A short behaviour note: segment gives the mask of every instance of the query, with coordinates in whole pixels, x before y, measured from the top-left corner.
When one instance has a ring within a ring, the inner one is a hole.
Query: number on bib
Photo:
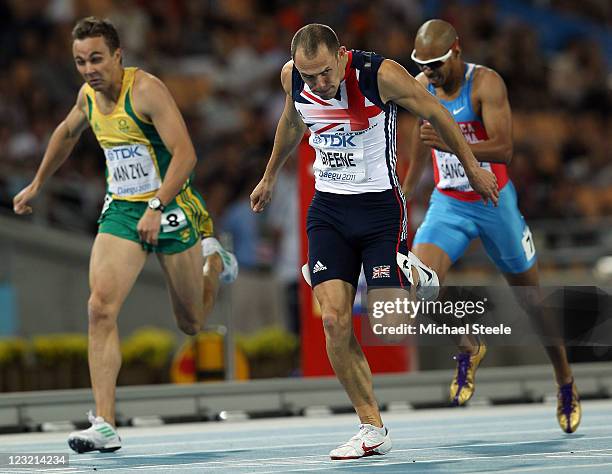
[[[187,226],[188,222],[187,218],[185,214],[181,208],[178,207],[167,211],[162,214],[162,218],[161,223],[162,232],[173,232],[183,228]]]
[[[523,247],[527,260],[531,260],[535,254],[535,248],[532,235],[530,230],[527,225],[523,232],[522,243]]]

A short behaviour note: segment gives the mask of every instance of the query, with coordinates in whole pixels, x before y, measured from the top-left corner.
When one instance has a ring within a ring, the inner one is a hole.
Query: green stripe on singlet
[[[164,178],[172,156],[168,149],[167,149],[154,125],[145,122],[138,118],[138,117],[134,111],[130,98],[130,90],[125,95],[125,111],[134,121],[140,129],[153,148],[155,153],[162,181]]]
[[[88,119],[91,123],[92,114],[92,110],[93,106],[92,101],[89,95],[86,95],[87,102],[88,108]]]

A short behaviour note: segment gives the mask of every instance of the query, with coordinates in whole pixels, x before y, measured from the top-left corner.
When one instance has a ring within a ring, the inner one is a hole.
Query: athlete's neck
[[[450,75],[449,76],[447,81],[441,87],[446,95],[450,96],[457,92],[461,86],[463,82],[464,73],[465,67],[465,62],[461,60],[454,65]]]
[[[116,75],[113,79],[110,86],[107,90],[101,92],[105,99],[112,102],[117,102],[120,96],[122,88],[124,75],[124,67],[120,67]]]

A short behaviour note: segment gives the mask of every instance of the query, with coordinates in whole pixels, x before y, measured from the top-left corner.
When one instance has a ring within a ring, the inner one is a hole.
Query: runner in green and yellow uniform
[[[212,221],[204,206],[204,201],[192,187],[188,178],[175,198],[165,205],[161,220],[161,228],[156,247],[141,241],[136,227],[150,199],[154,198],[166,175],[172,159],[171,155],[152,122],[138,113],[134,107],[133,91],[136,77],[146,74],[135,68],[124,68],[122,82],[117,103],[110,113],[104,113],[97,104],[95,90],[87,82],[83,87],[86,103],[87,119],[97,139],[104,151],[106,159],[107,196],[100,220],[99,233],[107,233],[140,243],[146,250],[170,254],[181,252],[193,246],[200,236],[211,236],[213,232]]]
[[[117,319],[121,306],[132,288],[150,252],[156,253],[166,277],[177,324],[183,332],[192,336],[199,331],[214,304],[220,280],[232,281],[238,272],[234,256],[223,249],[213,236],[212,222],[201,197],[191,186],[190,177],[196,162],[196,155],[185,124],[176,104],[164,84],[154,76],[136,68],[124,68],[118,34],[110,21],[89,17],[78,22],[73,31],[73,54],[77,68],[85,82],[79,92],[75,105],[51,136],[45,155],[33,181],[14,198],[14,211],[18,214],[32,213],[31,202],[45,182],[69,156],[81,134],[87,127],[91,127],[105,154],[106,162],[107,194],[99,221],[99,230],[93,246],[90,263],[89,334],[89,365],[97,414],[89,417],[92,425],[89,429],[72,433],[68,440],[70,447],[77,452],[94,451],[114,451],[122,446],[115,428],[115,387],[121,361]]]

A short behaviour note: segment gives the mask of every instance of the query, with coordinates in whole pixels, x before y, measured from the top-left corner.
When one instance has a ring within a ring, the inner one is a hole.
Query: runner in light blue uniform
[[[494,173],[500,189],[498,207],[487,205],[472,189],[461,164],[429,123],[417,123],[410,140],[412,161],[403,186],[405,196],[410,197],[427,163],[431,148],[436,184],[424,222],[418,230],[413,243],[413,252],[426,265],[432,268],[442,282],[453,263],[462,256],[470,241],[479,237],[489,255],[512,287],[539,287],[538,269],[535,250],[531,233],[518,209],[515,189],[507,174],[507,166],[512,156],[512,136],[511,113],[504,82],[494,70],[462,61],[457,31],[449,23],[439,20],[430,20],[421,26],[417,34],[412,58],[422,71],[416,79],[439,99],[456,120],[480,166]],[[574,432],[580,423],[581,413],[579,399],[564,345],[558,345],[544,347],[553,365],[559,390],[558,396],[557,419],[562,429],[569,433]],[[450,396],[453,404],[462,405],[472,397],[475,389],[475,373],[486,352],[485,343],[465,335],[459,345],[460,352],[457,356],[457,369],[450,388]],[[535,305],[519,297],[519,302],[534,321],[545,325],[547,315]],[[549,322],[548,329],[557,329]]]
[[[485,205],[479,196],[471,190],[461,164],[453,154],[432,148],[432,155],[436,188],[432,195],[426,218],[416,233],[413,244],[431,243],[441,248],[454,263],[462,256],[470,242],[474,239],[480,237],[488,255],[502,272],[517,274],[528,270],[536,263],[536,254],[531,232],[517,206],[517,196],[513,183],[509,180],[505,163],[480,162],[482,167],[491,171],[496,175],[500,189],[500,198],[497,206]],[[471,98],[472,87],[477,66],[473,64],[465,64],[463,79],[458,98],[450,100],[439,99],[443,106],[450,111],[461,128],[468,143],[478,143],[489,139],[480,116],[473,109]],[[437,95],[435,87],[430,82],[426,87],[433,95]]]

